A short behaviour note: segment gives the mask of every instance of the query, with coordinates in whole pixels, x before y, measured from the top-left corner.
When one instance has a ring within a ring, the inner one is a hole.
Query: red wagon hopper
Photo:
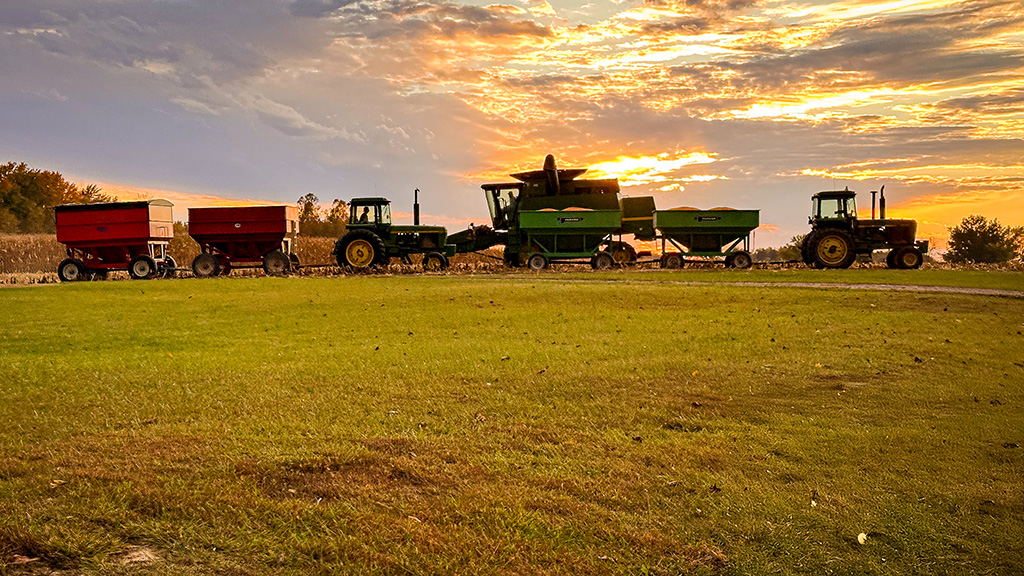
[[[68,258],[58,266],[58,276],[64,282],[105,277],[110,270],[127,270],[133,279],[147,279],[159,276],[172,277],[176,264],[167,253],[168,242],[173,238],[172,202],[155,198],[147,201],[60,205],[55,207],[56,239],[67,247]]]
[[[292,243],[298,232],[298,210],[296,206],[276,206],[209,207],[189,209],[189,235],[200,245],[201,253],[192,261],[192,269],[197,277],[205,277],[228,274],[232,268],[253,267],[261,266],[268,275],[282,275],[300,264],[292,249]]]

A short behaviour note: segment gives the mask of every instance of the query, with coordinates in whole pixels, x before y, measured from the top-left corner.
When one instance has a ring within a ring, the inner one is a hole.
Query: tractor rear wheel
[[[210,253],[201,253],[194,258],[191,265],[192,270],[195,276],[199,278],[205,278],[217,275],[219,266],[216,257]]]
[[[916,269],[920,267],[923,262],[923,256],[920,250],[914,246],[903,246],[895,250],[896,254],[894,260],[897,268],[902,269]]]
[[[424,271],[435,272],[440,272],[444,270],[448,267],[448,261],[444,254],[436,252],[429,252],[423,256],[422,265]]]
[[[269,253],[264,256],[262,266],[266,274],[272,276],[283,276],[290,270],[290,260],[281,250],[276,250]]]
[[[81,260],[74,258],[69,258],[62,261],[58,267],[58,276],[62,282],[69,282],[80,281],[86,279],[86,269],[84,264]]]
[[[891,249],[886,256],[886,264],[888,268],[893,269],[897,268],[896,261],[896,255],[897,249]]]
[[[671,253],[663,255],[661,262],[661,267],[668,269],[678,269],[683,267],[683,261],[682,256],[678,253]]]
[[[752,263],[752,257],[748,252],[740,250],[731,255],[731,267],[738,269],[746,269],[751,267]]]
[[[816,266],[824,268],[850,268],[856,257],[853,237],[849,232],[840,229],[816,230],[808,239],[809,252],[813,255]]]
[[[600,251],[591,258],[591,265],[594,270],[605,270],[611,268],[615,263],[614,257],[611,253],[604,251]]]
[[[365,229],[356,229],[348,232],[339,243],[337,254],[337,259],[339,266],[361,269],[385,265],[390,258],[386,254],[386,248],[382,239],[373,231]]]
[[[527,266],[530,270],[539,271],[548,267],[548,259],[542,254],[538,253],[534,253],[527,259]]]
[[[129,264],[128,269],[129,274],[132,279],[151,279],[158,273],[158,269],[156,263],[153,258],[147,255],[139,255],[132,259]]]

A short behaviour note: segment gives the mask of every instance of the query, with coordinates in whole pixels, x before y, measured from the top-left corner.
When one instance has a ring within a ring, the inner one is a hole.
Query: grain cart
[[[729,208],[721,208],[710,210],[699,210],[692,208],[678,208],[669,210],[655,210],[652,225],[660,232],[656,239],[662,242],[661,268],[679,268],[683,266],[686,257],[695,257],[723,259],[727,268],[748,269],[752,263],[750,252],[750,233],[759,226],[759,210],[737,210]],[[680,252],[667,252],[667,244],[674,246]]]
[[[262,267],[267,275],[283,275],[300,263],[293,251],[293,242],[298,232],[298,208],[294,206],[271,206],[206,207],[189,209],[189,235],[199,244],[201,253],[193,259],[191,267],[197,278],[228,274],[232,268],[251,268]]]
[[[177,263],[167,253],[168,242],[173,238],[173,224],[172,203],[166,200],[156,199],[147,201],[60,205],[55,207],[55,215],[57,240],[66,246],[68,258],[58,265],[58,277],[65,282],[106,277],[110,270],[127,270],[132,279],[149,279],[157,276],[172,277]]]
[[[390,201],[381,197],[354,198],[349,204],[350,216],[345,235],[336,242],[332,255],[336,257],[339,266],[360,269],[387,265],[392,258],[397,257],[410,264],[410,255],[423,254],[422,266],[425,270],[438,271],[446,269],[449,265],[449,258],[456,254],[456,246],[448,242],[447,230],[443,226],[419,226],[419,209],[418,198],[414,205],[414,226],[392,225]]]
[[[855,199],[856,193],[847,189],[840,191],[823,191],[812,195],[812,213],[808,220],[812,228],[801,245],[801,255],[804,263],[819,268],[848,268],[858,256],[868,260],[874,250],[888,250],[887,264],[890,268],[913,269],[919,268],[923,261],[923,255],[928,249],[928,241],[916,239],[917,221],[909,219],[886,219],[885,214],[884,186],[880,189],[879,218],[875,219],[874,191],[872,194],[872,219],[858,219]]]

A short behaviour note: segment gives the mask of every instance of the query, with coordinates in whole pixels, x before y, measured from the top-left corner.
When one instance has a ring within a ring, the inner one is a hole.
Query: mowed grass
[[[743,286],[680,286],[643,274],[644,283],[559,282],[545,275],[267,278],[90,283],[0,291],[6,321],[0,327],[0,542],[0,574],[63,568],[91,574],[371,574],[764,574],[769,573],[1016,574],[1024,570],[1024,356],[1024,300],[962,295]]]

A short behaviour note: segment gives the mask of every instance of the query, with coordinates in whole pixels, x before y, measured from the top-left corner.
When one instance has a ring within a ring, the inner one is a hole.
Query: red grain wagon
[[[257,206],[189,208],[189,234],[200,245],[201,253],[192,261],[192,269],[197,277],[207,277],[219,274],[228,274],[233,267],[256,267],[260,265],[268,275],[282,275],[299,265],[298,257],[292,252],[292,242],[298,232],[298,207],[283,206]]]
[[[58,276],[64,282],[105,277],[110,270],[127,270],[133,279],[147,279],[159,276],[169,277],[174,275],[175,262],[167,253],[168,242],[173,238],[172,202],[156,199],[147,201],[60,205],[55,207],[56,239],[67,247],[68,258],[58,265]]]

